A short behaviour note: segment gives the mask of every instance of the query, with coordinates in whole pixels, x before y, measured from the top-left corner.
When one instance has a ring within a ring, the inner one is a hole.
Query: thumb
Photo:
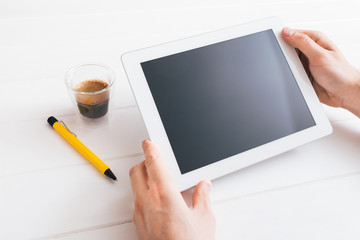
[[[282,35],[285,41],[289,44],[295,48],[297,48],[302,52],[303,52],[310,62],[314,63],[320,61],[323,54],[324,56],[325,52],[325,49],[320,46],[312,39],[306,34],[298,31],[296,31],[287,27],[285,27],[282,31]]]
[[[208,180],[204,180],[197,184],[193,193],[193,198],[192,200],[193,204],[193,208],[198,210],[205,211],[210,210],[211,208],[210,193],[212,186],[211,182]]]

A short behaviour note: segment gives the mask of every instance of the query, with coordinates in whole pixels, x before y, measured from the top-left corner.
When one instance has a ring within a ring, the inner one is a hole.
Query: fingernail
[[[148,140],[143,140],[142,143],[142,148],[144,148],[145,144],[145,142]]]
[[[286,37],[290,37],[296,32],[294,31],[290,28],[289,27],[285,27],[284,29],[283,27],[283,32]]]
[[[212,184],[210,180],[205,180],[204,182],[204,186],[208,192],[210,192],[212,188]]]

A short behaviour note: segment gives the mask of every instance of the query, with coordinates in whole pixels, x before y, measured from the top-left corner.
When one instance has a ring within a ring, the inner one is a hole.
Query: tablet
[[[175,41],[127,53],[122,56],[123,64],[151,140],[156,144],[171,174],[176,181],[180,190],[184,190],[193,186],[203,179],[214,179],[276,155],[329,134],[333,131],[294,48],[286,44],[281,37],[282,24],[278,18],[273,17]]]

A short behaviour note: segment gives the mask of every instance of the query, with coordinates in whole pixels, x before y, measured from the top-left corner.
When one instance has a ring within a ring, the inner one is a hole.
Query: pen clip
[[[63,121],[59,121],[66,129],[76,137],[77,137],[77,135],[69,129]]]

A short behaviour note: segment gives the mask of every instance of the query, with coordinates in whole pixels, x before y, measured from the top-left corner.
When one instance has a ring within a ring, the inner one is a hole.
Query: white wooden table
[[[128,51],[269,16],[280,16],[290,27],[322,30],[341,48],[348,59],[355,66],[360,67],[360,5],[358,1],[327,0],[230,0],[222,1],[188,0],[173,2],[162,0],[151,1],[85,0],[70,1],[22,0],[0,2],[0,239],[87,239],[136,239],[135,229],[132,220],[133,209],[132,196],[128,173],[130,167],[143,160],[140,142],[148,136],[126,78],[120,60],[121,54]],[[323,106],[335,129],[332,135],[214,181],[212,195],[213,208],[217,219],[217,239],[360,239],[360,120],[346,111]],[[78,124],[63,82],[65,72],[70,66],[89,61],[101,62],[112,67],[118,76],[112,108],[113,118],[109,125],[101,129],[89,130]],[[47,124],[46,120],[51,114],[67,123],[83,142],[109,165],[118,178],[119,182],[111,182],[103,176],[74,150]]]

